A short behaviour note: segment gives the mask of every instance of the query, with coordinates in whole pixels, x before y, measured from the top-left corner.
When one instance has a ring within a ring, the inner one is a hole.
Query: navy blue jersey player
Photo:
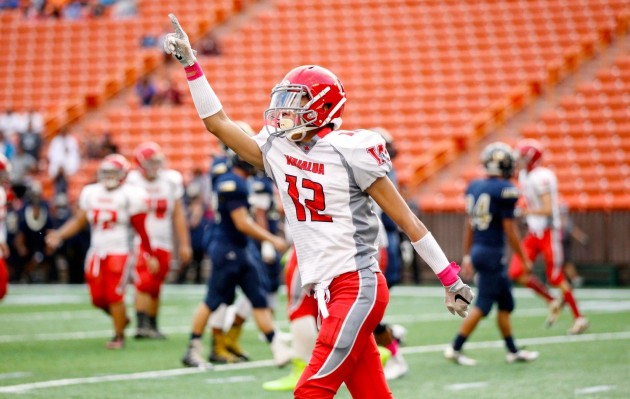
[[[260,172],[252,177],[250,188],[251,188],[250,201],[253,211],[255,221],[273,234],[278,234],[279,230],[279,222],[280,216],[276,205],[272,180]],[[270,300],[275,302],[275,294],[277,293],[280,283],[281,268],[279,255],[267,241],[259,244],[258,242],[266,269],[265,270],[268,277]],[[271,308],[274,309],[275,303],[271,303]]]
[[[464,244],[463,275],[471,276],[474,268],[477,274],[478,293],[475,305],[469,315],[463,322],[453,344],[446,349],[444,354],[446,358],[458,364],[470,366],[475,365],[476,361],[462,354],[462,347],[481,319],[488,315],[495,302],[498,308],[497,323],[505,343],[507,351],[506,360],[510,363],[518,361],[532,361],[538,357],[538,352],[517,349],[511,332],[510,313],[515,309],[510,280],[507,275],[505,247],[506,240],[516,255],[531,268],[531,263],[527,259],[521,246],[519,235],[514,217],[514,210],[519,194],[518,189],[509,181],[514,172],[515,160],[511,147],[501,142],[489,144],[482,152],[482,162],[486,173],[485,177],[471,182],[466,191],[466,210],[467,214],[465,227]]]
[[[285,240],[272,234],[254,222],[249,213],[249,189],[247,179],[254,170],[235,154],[227,154],[230,160],[231,168],[216,178],[214,188],[217,195],[217,211],[214,229],[208,252],[212,261],[213,269],[209,279],[206,299],[198,306],[194,315],[189,345],[182,361],[185,365],[193,367],[203,366],[207,364],[201,355],[202,347],[200,339],[210,316],[221,304],[230,304],[234,301],[236,285],[240,287],[253,306],[253,315],[259,329],[266,337],[271,346],[275,361],[278,365],[287,363],[290,359],[290,353],[286,344],[275,333],[272,314],[268,306],[264,282],[265,276],[261,273],[260,256],[252,239],[269,241],[279,251],[284,251],[287,247]]]

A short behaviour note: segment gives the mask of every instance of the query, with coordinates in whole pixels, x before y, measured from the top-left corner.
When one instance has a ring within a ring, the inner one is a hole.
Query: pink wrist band
[[[186,74],[188,81],[192,81],[197,79],[203,76],[203,72],[198,62],[196,62],[192,65],[184,68],[186,72]]]
[[[459,278],[458,274],[461,269],[455,262],[451,262],[444,270],[437,274],[438,279],[440,280],[443,286],[447,287],[455,283]]]

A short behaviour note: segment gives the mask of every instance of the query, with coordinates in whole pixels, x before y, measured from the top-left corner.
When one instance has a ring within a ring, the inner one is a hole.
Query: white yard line
[[[90,377],[53,380],[28,383],[0,387],[0,393],[23,393],[31,390],[76,385],[91,384],[104,382],[137,380],[144,379],[153,379],[174,376],[193,374],[209,371],[198,368],[179,368],[177,369],[151,371],[127,374],[119,374]],[[621,340],[630,338],[630,332],[589,334],[574,336],[561,336],[520,339],[519,342],[538,345],[601,341]],[[216,372],[241,370],[273,366],[273,362],[269,360],[218,366],[211,370]],[[402,352],[406,354],[440,352],[449,344],[440,344],[414,347],[402,348]],[[467,342],[467,348],[492,348],[504,346],[504,341]],[[604,389],[600,387],[584,388],[585,389]]]
[[[10,373],[6,373],[0,374],[0,380],[10,379],[28,377],[32,375],[32,373],[30,372],[12,372]]]
[[[447,385],[446,384],[445,389],[452,391],[459,391],[472,389],[477,388],[484,388],[488,386],[488,382],[486,382],[480,381],[482,382],[463,383]]]
[[[584,388],[576,389],[575,392],[576,395],[585,395],[615,390],[617,387],[613,385],[604,385],[600,386],[586,387]]]

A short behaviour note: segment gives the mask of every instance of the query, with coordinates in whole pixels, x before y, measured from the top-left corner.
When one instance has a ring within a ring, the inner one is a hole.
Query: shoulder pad
[[[237,182],[233,180],[227,180],[219,183],[217,189],[218,192],[233,192],[237,190]]]
[[[513,186],[507,186],[509,187],[504,187],[501,192],[501,198],[518,198],[519,196],[519,189]]]

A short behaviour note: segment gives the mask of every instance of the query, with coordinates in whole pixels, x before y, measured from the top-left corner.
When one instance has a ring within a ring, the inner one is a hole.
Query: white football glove
[[[468,314],[468,307],[472,302],[474,295],[470,287],[461,280],[459,277],[458,280],[453,284],[445,288],[445,303],[448,310],[453,314],[457,313],[460,317],[465,318]]]
[[[169,17],[176,33],[170,33],[165,36],[164,43],[164,50],[167,54],[171,54],[185,67],[193,65],[197,61],[195,56],[197,52],[191,48],[191,45],[187,35],[182,28],[174,14],[170,13]]]

